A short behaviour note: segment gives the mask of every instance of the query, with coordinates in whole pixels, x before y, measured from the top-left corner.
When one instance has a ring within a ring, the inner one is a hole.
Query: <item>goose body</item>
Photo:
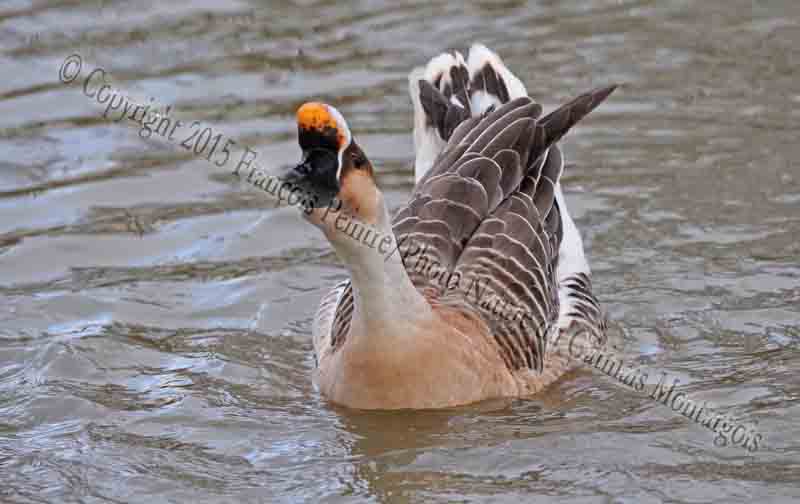
[[[409,75],[411,99],[414,105],[415,178],[417,182],[409,202],[391,219],[373,177],[372,166],[335,108],[319,103],[305,104],[297,113],[304,160],[291,177],[297,185],[321,194],[322,204],[307,205],[306,218],[322,230],[351,274],[350,279],[336,286],[323,298],[312,326],[317,366],[314,379],[322,394],[338,404],[367,409],[435,408],[467,404],[491,398],[525,396],[540,391],[572,367],[566,335],[581,332],[584,342],[600,346],[605,342],[604,317],[591,289],[590,272],[578,231],[567,210],[560,182],[565,160],[556,142],[615,89],[610,87],[588,92],[545,116],[522,84],[492,51],[476,43],[465,59],[459,52],[442,54]]]

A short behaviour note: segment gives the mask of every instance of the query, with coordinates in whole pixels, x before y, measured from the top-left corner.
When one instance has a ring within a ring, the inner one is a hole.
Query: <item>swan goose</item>
[[[337,404],[363,409],[442,408],[494,398],[532,395],[552,383],[573,366],[564,334],[579,328],[598,346],[605,343],[605,318],[591,290],[590,272],[580,235],[567,209],[560,182],[565,160],[556,142],[612,92],[615,86],[593,90],[546,115],[495,53],[476,43],[465,58],[458,52],[441,54],[409,74],[409,88],[414,107],[415,187],[409,202],[391,217],[375,180],[372,164],[357,143],[342,115],[333,106],[310,101],[296,112],[303,162],[288,172],[283,179],[315,194],[314,203],[306,205],[305,218],[321,229],[350,273],[350,279],[337,285],[322,300],[312,327],[316,363],[315,382],[322,394]],[[371,241],[355,239],[357,233],[373,237]]]

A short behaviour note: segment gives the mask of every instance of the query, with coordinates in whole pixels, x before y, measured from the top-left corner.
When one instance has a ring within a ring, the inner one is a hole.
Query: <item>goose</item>
[[[474,43],[465,59],[459,51],[442,53],[409,74],[409,88],[414,112],[415,186],[408,202],[390,217],[383,195],[375,182],[375,169],[340,112],[330,104],[307,101],[297,111],[298,138],[303,161],[287,170],[281,178],[295,190],[314,195],[304,198],[304,218],[321,230],[349,272],[349,279],[336,285],[322,299],[312,325],[315,360],[314,383],[321,394],[334,403],[356,409],[420,409],[454,407],[490,399],[529,396],[543,390],[575,365],[570,355],[572,340],[563,336],[579,332],[597,347],[605,343],[605,315],[592,291],[590,271],[579,232],[567,209],[561,185],[565,157],[557,143],[566,132],[610,95],[617,86],[595,88],[542,117],[542,108],[493,51]]]

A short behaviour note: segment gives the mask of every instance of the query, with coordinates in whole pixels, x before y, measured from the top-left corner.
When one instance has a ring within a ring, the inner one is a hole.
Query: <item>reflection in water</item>
[[[230,502],[364,500],[383,501],[744,502],[787,502],[798,495],[799,341],[800,185],[796,75],[800,37],[800,6],[787,0],[765,3],[713,0],[693,4],[636,0],[459,2],[243,2],[221,6],[207,2],[13,2],[0,5],[0,262],[0,501]],[[619,332],[621,358],[656,377],[667,371],[694,402],[711,404],[765,434],[758,452],[715,446],[711,432],[591,368],[580,368],[534,399],[484,404],[448,411],[380,413],[343,410],[324,401],[311,385],[310,322],[321,294],[346,275],[322,236],[301,222],[295,209],[280,209],[230,172],[154,134],[142,139],[139,128],[83,95],[80,85],[58,82],[58,67],[71,53],[81,53],[85,69],[102,67],[133,101],[169,106],[172,121],[198,122],[256,151],[266,170],[297,163],[294,110],[312,98],[339,107],[375,166],[391,208],[398,208],[412,190],[411,110],[406,73],[443,49],[466,49],[474,40],[495,47],[548,110],[581,91],[611,82],[627,83],[566,140],[565,188],[592,260],[595,290]]]

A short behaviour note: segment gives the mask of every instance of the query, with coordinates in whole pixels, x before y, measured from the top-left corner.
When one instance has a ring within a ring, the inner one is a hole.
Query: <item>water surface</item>
[[[800,4],[793,1],[706,0],[702,2],[625,0],[502,2],[299,2],[11,1],[0,3],[0,440],[0,500],[15,502],[454,502],[675,503],[790,502],[800,497],[800,241],[800,87]],[[311,385],[310,323],[319,298],[346,274],[322,236],[291,209],[278,210],[226,170],[159,138],[142,139],[135,124],[103,119],[104,108],[75,86],[59,83],[58,68],[70,53],[82,55],[84,71],[101,66],[132,98],[171,107],[176,118],[201,121],[279,166],[298,160],[293,111],[310,98],[334,103],[343,113],[378,170],[380,184],[394,209],[408,197],[413,186],[411,124],[406,73],[442,50],[466,48],[477,39],[496,49],[547,110],[596,85],[626,83],[565,140],[567,201],[584,237],[594,273],[595,290],[622,339],[622,355],[630,365],[681,379],[681,390],[764,434],[758,451],[713,444],[713,433],[593,369],[579,369],[537,398],[434,412],[366,413],[329,405]]]

